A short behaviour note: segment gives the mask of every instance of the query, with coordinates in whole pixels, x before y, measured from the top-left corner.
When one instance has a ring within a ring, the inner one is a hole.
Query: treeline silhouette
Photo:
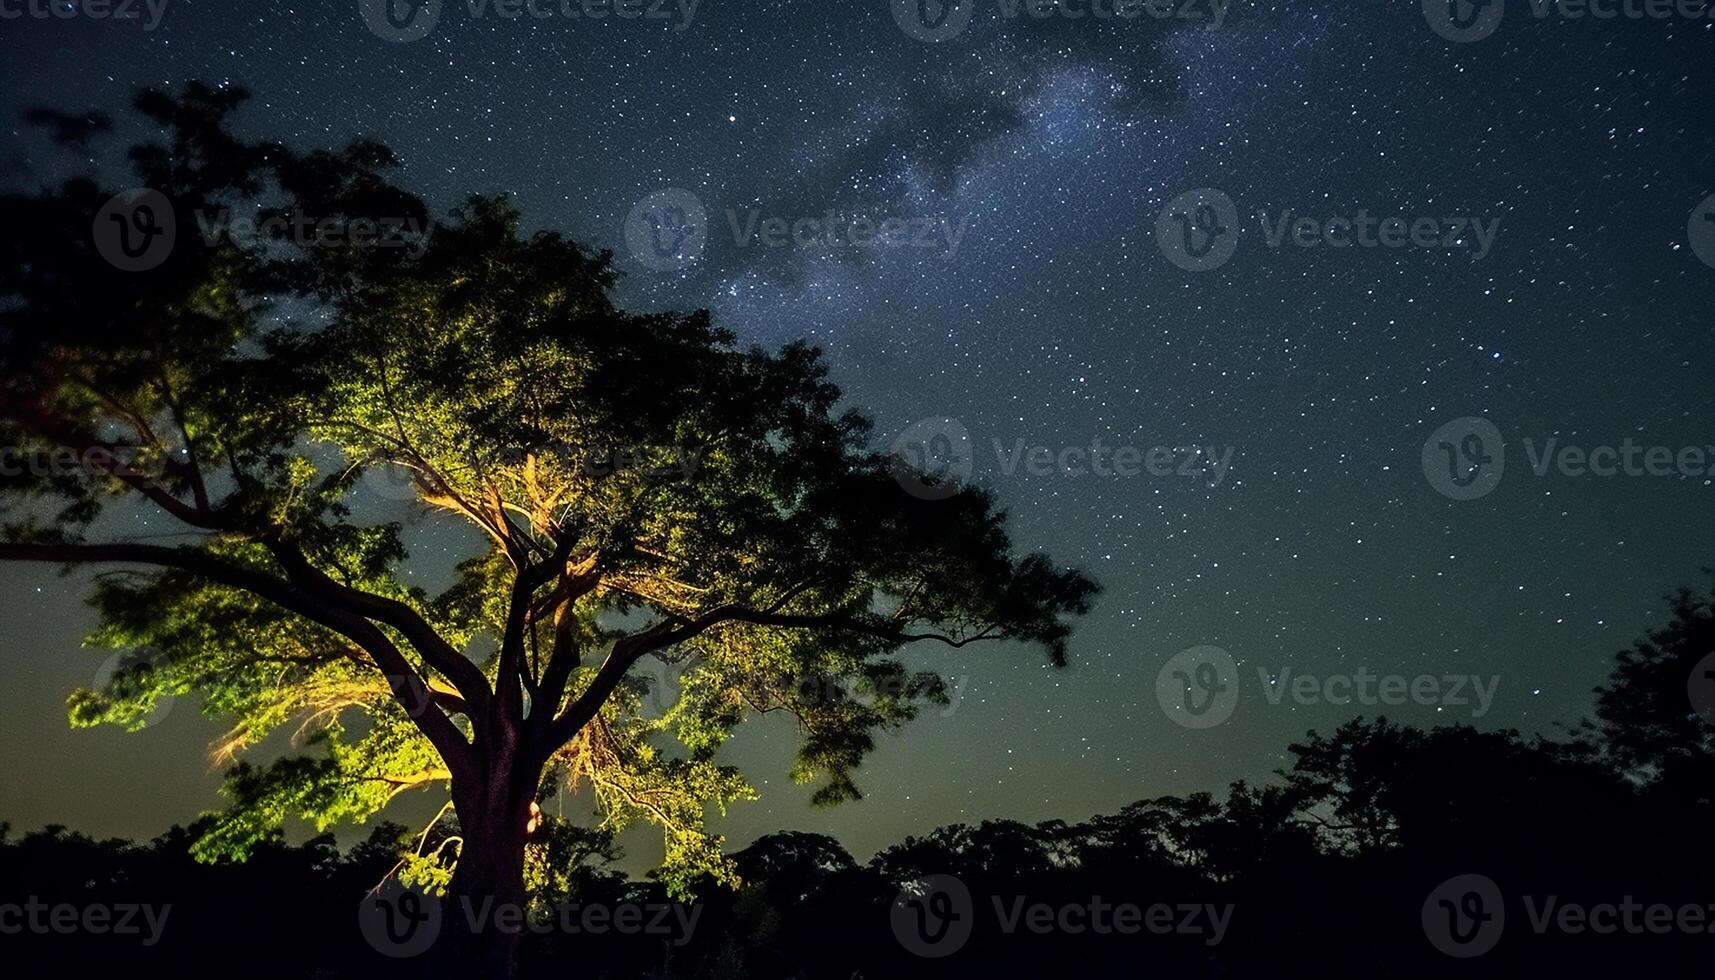
[[[1226,793],[1147,799],[1080,823],[991,820],[906,839],[861,865],[831,837],[795,831],[768,835],[734,855],[745,884],[736,892],[708,883],[690,936],[532,934],[525,944],[526,976],[737,978],[970,977],[1383,977],[1569,975],[1693,968],[1705,973],[1715,946],[1715,864],[1708,842],[1715,825],[1715,720],[1707,708],[1715,671],[1715,591],[1674,596],[1671,623],[1620,654],[1610,680],[1597,691],[1594,718],[1549,738],[1455,726],[1426,729],[1363,718],[1290,746],[1292,763],[1267,785],[1236,784]],[[0,903],[171,903],[170,917],[153,947],[120,936],[0,934],[0,950],[87,976],[141,967],[161,973],[323,978],[421,975],[431,958],[387,959],[357,930],[357,905],[417,840],[404,827],[388,824],[346,851],[325,835],[295,846],[277,838],[243,863],[199,864],[188,855],[197,830],[177,828],[147,844],[94,840],[55,826],[19,837],[0,832]],[[593,904],[668,902],[659,882],[629,879],[611,867],[619,852],[605,832],[556,823],[554,899]],[[1031,930],[1016,910],[1031,905],[1088,907],[1100,905],[1231,907],[1224,934]],[[1441,883],[1465,873],[1487,876],[1504,896],[1504,928],[1492,949],[1470,958],[1451,958],[1429,939],[1426,904]],[[896,934],[895,901],[906,882],[933,875],[954,875],[971,894],[969,940],[945,958],[924,958]],[[1564,918],[1566,906],[1586,909],[1615,905],[1619,918]]]

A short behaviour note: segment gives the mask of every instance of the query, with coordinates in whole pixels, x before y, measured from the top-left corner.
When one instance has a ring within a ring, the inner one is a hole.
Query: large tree
[[[172,215],[103,211],[112,194],[89,177],[0,201],[8,229],[0,326],[0,444],[15,449],[0,481],[1,559],[61,565],[89,585],[101,646],[149,651],[103,690],[78,692],[69,703],[74,724],[140,724],[160,697],[190,694],[231,726],[214,751],[230,763],[228,808],[197,845],[203,857],[239,856],[293,815],[321,825],[369,819],[403,791],[442,789],[449,797],[451,843],[407,869],[460,897],[526,903],[537,801],[560,786],[587,784],[608,827],[645,818],[666,833],[665,879],[682,893],[694,880],[734,876],[704,813],[753,792],[715,753],[734,726],[754,712],[789,711],[803,736],[792,775],[826,804],[858,797],[852,777],[875,737],[946,694],[939,675],[908,669],[899,652],[915,641],[971,656],[975,641],[1023,641],[1063,663],[1071,616],[1087,610],[1094,583],[1035,554],[1016,555],[991,497],[973,488],[907,494],[862,417],[845,409],[816,349],[744,350],[704,313],[635,315],[615,306],[610,258],[551,233],[526,234],[505,200],[475,197],[430,228],[425,203],[389,182],[392,153],[371,141],[313,153],[239,139],[228,124],[244,93],[193,85],[178,93],[144,92],[136,106],[165,139],[129,152],[140,184],[161,193]],[[155,229],[176,219],[177,239],[160,265],[135,272],[97,254],[102,221]],[[496,933],[454,943],[457,957],[481,957],[487,976],[517,972],[516,939]],[[656,712],[635,666],[653,656],[681,667],[676,697]],[[405,540],[471,544],[433,592],[436,565],[409,559]],[[410,515],[379,521],[362,490],[386,479],[415,499]],[[285,725],[298,734],[296,752],[261,763],[242,761],[246,749]],[[253,236],[214,218],[258,212],[288,218]],[[394,229],[384,243],[352,241],[370,226]]]

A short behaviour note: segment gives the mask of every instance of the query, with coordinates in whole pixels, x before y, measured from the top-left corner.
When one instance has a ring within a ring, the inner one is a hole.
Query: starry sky
[[[818,812],[786,778],[791,732],[770,722],[751,725],[730,749],[764,793],[716,824],[737,844],[777,828],[830,832],[859,854],[961,819],[1082,817],[1139,799],[1266,778],[1302,733],[1381,709],[1264,698],[1256,671],[1496,677],[1492,710],[1412,703],[1384,710],[1398,720],[1552,731],[1583,716],[1614,652],[1663,620],[1662,596],[1715,562],[1715,483],[1706,472],[1611,477],[1531,470],[1530,445],[1713,447],[1715,242],[1697,246],[1694,213],[1715,191],[1715,21],[1539,18],[1516,0],[1491,36],[1459,44],[1436,34],[1415,0],[1233,1],[1217,28],[1203,0],[1184,8],[1201,19],[1006,18],[1001,0],[978,0],[968,27],[939,44],[911,36],[886,0],[702,0],[690,19],[506,18],[451,0],[422,39],[390,41],[368,27],[355,2],[168,0],[155,24],[72,17],[0,19],[6,186],[25,186],[90,168],[127,187],[109,160],[72,158],[14,120],[24,106],[121,109],[136,87],[201,79],[251,88],[244,131],[308,148],[374,135],[400,153],[400,181],[444,210],[471,192],[509,192],[531,223],[615,252],[632,309],[706,308],[747,341],[771,346],[804,337],[824,347],[852,405],[871,412],[883,439],[932,419],[970,434],[970,479],[999,493],[1021,542],[1091,571],[1107,589],[1058,672],[1020,648],[913,655],[950,676],[956,701],[883,744],[863,773],[864,802]],[[67,730],[63,697],[95,677],[105,656],[78,646],[91,621],[76,584],[37,568],[0,567],[0,821],[147,837],[218,802],[204,748],[218,727],[181,703],[142,733]],[[1269,231],[1284,214],[1498,222],[1490,247],[1304,247]],[[1157,672],[1182,649],[1227,650],[1243,684],[1232,718],[1206,730],[1176,725],[1156,700]],[[1229,462],[1221,477],[1046,471],[1007,463],[1018,447],[1085,447],[1203,447]],[[1445,423],[1485,417],[1506,440],[1505,476],[1479,499],[1453,499],[1425,474],[1424,443]],[[1171,201],[1197,189],[1216,189],[1236,204],[1237,248],[1218,269],[1188,272],[1157,235]],[[626,243],[638,205],[666,188],[688,192],[708,214],[700,260],[669,269]],[[962,233],[888,247],[766,246],[744,228],[833,214]],[[435,562],[467,542],[425,533],[418,549]]]

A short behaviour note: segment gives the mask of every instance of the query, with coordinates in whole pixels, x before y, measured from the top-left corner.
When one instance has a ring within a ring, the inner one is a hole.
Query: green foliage
[[[717,766],[704,756],[677,757],[654,744],[667,726],[662,721],[645,718],[639,685],[618,690],[598,717],[583,728],[556,756],[551,776],[573,791],[587,783],[603,816],[601,828],[616,834],[641,819],[660,827],[664,839],[664,859],[658,875],[674,896],[690,898],[693,884],[705,879],[731,885],[738,881],[731,862],[724,854],[724,838],[707,832],[704,821],[705,811],[712,806],[724,815],[730,803],[757,798],[756,792],[733,767]]]
[[[140,180],[173,201],[182,229],[172,256],[147,275],[120,272],[98,258],[87,234],[107,194],[83,179],[46,194],[0,197],[0,216],[26,230],[0,277],[0,443],[78,455],[73,468],[0,477],[1,558],[104,567],[90,594],[101,621],[92,645],[148,652],[148,669],[121,669],[105,690],[74,693],[67,708],[74,723],[138,726],[163,696],[191,696],[229,728],[212,752],[228,764],[228,809],[207,825],[196,850],[204,858],[243,857],[291,817],[322,827],[374,819],[400,792],[447,790],[459,845],[412,852],[402,873],[445,885],[451,860],[483,840],[519,840],[527,802],[588,785],[602,833],[649,821],[665,835],[664,881],[679,895],[701,880],[737,880],[706,817],[755,792],[716,757],[735,725],[761,712],[786,711],[802,736],[791,774],[822,805],[860,798],[855,776],[877,738],[947,697],[939,675],[907,669],[899,651],[912,642],[960,652],[977,640],[1037,644],[1054,664],[1065,662],[1071,618],[1088,610],[1095,584],[1039,555],[1015,555],[994,500],[973,488],[930,502],[903,493],[862,415],[845,409],[818,350],[743,348],[703,312],[637,315],[615,307],[610,258],[550,232],[529,233],[506,199],[474,197],[398,249],[191,235],[194,214],[253,210],[337,222],[424,220],[428,208],[389,181],[392,153],[372,141],[308,153],[237,138],[227,124],[243,93],[192,85],[180,94],[144,93],[137,107],[166,137],[132,152]],[[444,590],[418,589],[405,532],[443,524],[477,531]],[[647,656],[680,667],[677,698],[658,712],[631,668]],[[555,830],[532,846],[526,877],[544,891],[568,887]],[[142,507],[171,524],[172,542],[107,537]],[[239,761],[276,733],[291,737],[285,758]]]

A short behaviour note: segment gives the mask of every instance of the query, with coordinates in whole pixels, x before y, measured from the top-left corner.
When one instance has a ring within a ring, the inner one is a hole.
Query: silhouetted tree
[[[1657,792],[1706,806],[1715,804],[1715,587],[1705,593],[1683,588],[1670,599],[1670,622],[1619,654],[1607,684],[1597,689],[1596,721],[1586,729],[1613,762],[1630,776]]]

